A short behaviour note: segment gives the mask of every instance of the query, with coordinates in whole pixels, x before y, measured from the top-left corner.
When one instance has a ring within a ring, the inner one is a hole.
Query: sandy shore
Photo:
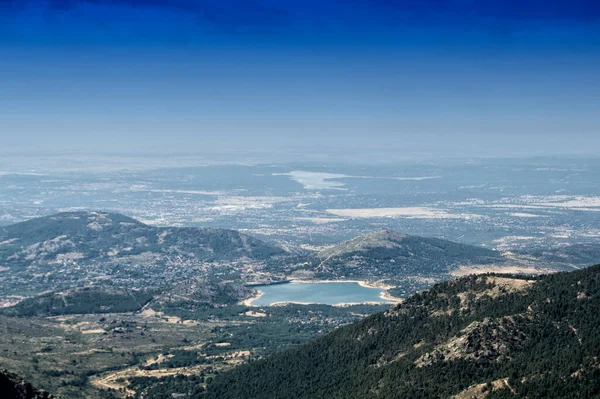
[[[370,301],[366,302],[346,302],[329,305],[331,306],[340,307],[344,307],[358,305],[383,305],[388,304],[392,305],[392,302],[387,302]],[[292,304],[301,305],[322,305],[321,303],[313,302],[307,302],[285,301],[275,302],[268,306],[284,306]]]
[[[249,306],[257,306],[252,303],[252,302],[260,298],[264,295],[264,292],[260,290],[257,290],[257,294],[255,296],[248,298],[244,300],[239,303],[240,305]]]
[[[289,282],[298,283],[312,284],[329,283],[354,283],[358,284],[363,287],[368,288],[373,288],[385,290],[389,289],[394,287],[381,283],[380,281],[376,281],[372,282],[364,280],[297,280],[293,279]]]
[[[376,302],[371,301],[367,302],[352,302],[340,303],[331,305],[331,306],[340,307],[345,307],[357,305],[392,305],[395,303],[391,302]]]
[[[386,291],[382,291],[380,295],[381,298],[395,303],[402,303],[404,300],[402,298],[398,298],[393,296],[387,292]]]
[[[289,301],[280,301],[278,302],[274,302],[269,305],[270,306],[284,306],[292,304],[303,305],[315,305],[319,303],[313,302],[309,302]]]

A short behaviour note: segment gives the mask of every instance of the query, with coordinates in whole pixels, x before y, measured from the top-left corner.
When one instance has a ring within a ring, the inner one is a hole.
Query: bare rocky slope
[[[205,275],[211,267],[220,263],[263,261],[287,255],[285,250],[234,230],[205,228],[153,227],[119,214],[100,212],[68,212],[40,218],[0,228],[0,283],[3,288],[1,294],[32,295],[49,290],[62,289],[103,282],[122,287],[133,288],[157,287],[169,282],[185,279],[190,275]]]

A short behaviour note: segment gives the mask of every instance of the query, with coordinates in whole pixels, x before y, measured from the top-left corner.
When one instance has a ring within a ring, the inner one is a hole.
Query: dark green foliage
[[[195,302],[187,302],[188,306],[191,305],[197,306],[198,302],[208,305],[233,305],[241,299],[248,297],[253,293],[252,289],[244,285],[238,275],[222,275],[216,276],[212,275],[207,277],[193,277],[184,281],[178,282],[168,289],[168,295],[173,295],[174,299],[185,297]],[[187,306],[183,302],[182,306]],[[168,305],[172,308],[176,306]],[[177,300],[173,302],[181,302]]]
[[[429,291],[414,295],[403,304],[387,312],[377,314],[304,345],[288,350],[217,376],[208,387],[207,398],[447,398],[473,386],[507,378],[510,388],[493,390],[488,398],[591,398],[600,396],[600,337],[597,333],[600,325],[600,265],[583,270],[540,277],[527,288],[517,289],[497,283],[496,276],[471,276],[435,286]]]
[[[216,320],[232,322],[225,325],[213,328],[212,332],[223,339],[220,340],[230,344],[225,347],[220,347],[213,344],[206,345],[202,350],[206,355],[218,355],[225,352],[253,348],[260,354],[271,353],[277,350],[301,344],[332,331],[339,327],[362,319],[364,315],[372,314],[389,308],[389,305],[356,305],[345,307],[339,307],[315,304],[307,305],[292,304],[284,306],[259,308],[238,305],[222,306],[213,306],[206,303],[181,302],[163,303],[160,308],[165,314],[177,316],[183,319],[205,321]],[[257,317],[245,316],[246,311],[265,312],[266,317]],[[196,359],[195,364],[204,362]]]
[[[414,293],[422,291],[427,289],[431,287],[432,283],[427,280],[424,280],[420,278],[409,277],[405,278],[400,278],[388,279],[383,282],[388,285],[395,286],[387,291],[390,295],[396,298],[405,298]]]
[[[153,298],[152,294],[144,291],[124,290],[108,290],[96,288],[83,288],[61,293],[51,293],[24,300],[18,304],[10,308],[4,309],[1,313],[11,316],[27,317],[36,316],[52,316],[70,314],[116,313],[136,311],[139,310]]]
[[[4,399],[50,399],[55,398],[47,392],[35,389],[32,385],[25,381],[20,377],[5,370],[0,370],[0,397]]]

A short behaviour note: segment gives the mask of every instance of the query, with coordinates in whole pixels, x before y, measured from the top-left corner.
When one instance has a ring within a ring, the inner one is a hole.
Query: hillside
[[[72,314],[121,313],[138,311],[154,297],[150,293],[120,289],[106,289],[86,287],[59,292],[48,293],[23,300],[14,306],[0,309],[0,314],[11,316],[29,317],[36,316],[52,316]]]
[[[233,230],[209,228],[167,228],[148,226],[134,219],[118,214],[99,212],[68,212],[31,220],[5,227],[0,228],[0,257],[5,265],[24,263],[60,262],[68,260],[83,260],[93,258],[115,258],[150,252],[156,252],[176,256],[190,256],[204,260],[231,260],[246,257],[254,259],[262,259],[284,252],[280,249],[269,245],[259,240]]]
[[[377,278],[413,275],[446,274],[454,267],[461,265],[504,263],[505,259],[497,252],[485,248],[451,242],[446,240],[407,235],[385,229],[363,235],[317,253],[321,260],[316,273],[334,276],[369,276],[369,278]]]
[[[218,376],[208,389],[206,398],[490,398],[591,398],[600,396],[600,338],[597,333],[600,323],[600,265],[573,272],[552,274],[530,279],[493,275],[470,276],[437,285],[428,291],[414,295],[402,304],[302,346],[289,350]]]
[[[161,285],[167,281],[185,278],[187,269],[206,267],[206,262],[263,261],[286,253],[282,249],[236,231],[211,228],[166,228],[149,226],[123,215],[100,212],[68,212],[31,220],[0,228],[0,281],[4,288],[4,294],[30,295],[49,289],[53,290],[81,285],[81,281],[109,281],[113,284],[134,288]]]
[[[0,370],[0,389],[1,397],[7,399],[52,399],[53,396],[44,391],[38,390],[36,389],[30,384],[18,376],[5,370]]]

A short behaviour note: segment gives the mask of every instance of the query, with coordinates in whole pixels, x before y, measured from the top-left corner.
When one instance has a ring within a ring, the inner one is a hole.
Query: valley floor
[[[234,305],[219,308],[188,304],[168,305],[160,310],[161,305],[148,306],[139,312],[56,316],[52,317],[12,317],[0,316],[0,366],[29,380],[33,384],[63,398],[101,398],[133,396],[138,398],[140,388],[132,385],[132,381],[150,382],[193,375],[198,377],[201,385],[223,372],[249,360],[260,358],[266,354],[310,340],[387,307],[363,305],[341,308],[319,305],[304,306],[298,305],[265,308]]]

